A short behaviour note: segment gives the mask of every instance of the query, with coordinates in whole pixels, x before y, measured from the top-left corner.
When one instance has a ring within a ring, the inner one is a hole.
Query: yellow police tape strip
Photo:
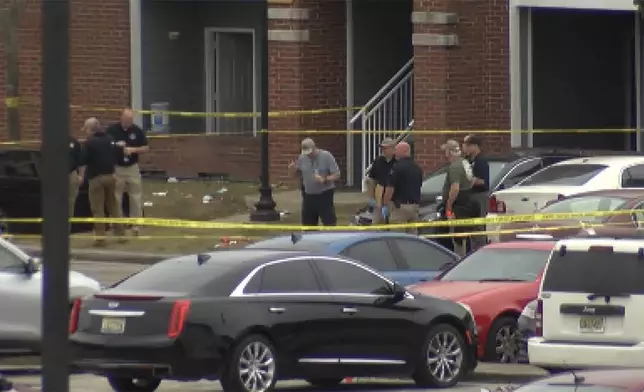
[[[644,213],[644,209],[631,210],[601,211],[572,213],[542,213],[507,215],[483,218],[459,219],[444,221],[420,222],[414,223],[361,226],[355,225],[333,226],[311,226],[257,223],[242,223],[182,220],[178,219],[144,218],[73,218],[69,220],[74,223],[98,223],[127,224],[141,226],[148,226],[197,229],[233,229],[256,230],[289,231],[368,231],[405,229],[433,227],[476,226],[491,224],[501,224],[519,222],[534,222],[554,220],[568,220],[583,217],[597,217],[614,216],[638,213]],[[41,223],[43,218],[0,218],[0,222],[17,223]]]
[[[163,115],[183,117],[196,117],[219,118],[254,118],[262,116],[260,112],[199,112],[185,111],[163,110],[142,110],[134,109],[133,112],[148,115]],[[301,115],[315,115],[331,113],[345,112],[350,110],[354,111],[363,109],[359,106],[357,107],[329,108],[317,109],[290,110],[270,111],[268,114],[271,118]],[[70,105],[70,108],[94,112],[121,112],[124,108],[89,107],[78,105]]]
[[[437,238],[469,237],[478,236],[517,234],[525,233],[536,234],[544,232],[549,232],[573,229],[591,229],[605,227],[632,226],[632,222],[618,222],[609,224],[599,223],[579,223],[574,225],[558,226],[550,226],[534,228],[502,229],[471,232],[436,234],[421,234],[420,236],[428,239]],[[171,240],[169,239],[196,240],[206,239],[217,240],[221,244],[226,244],[245,243],[260,240],[266,238],[261,236],[223,236],[201,235],[144,235],[128,238],[132,240]],[[1,237],[11,239],[41,239],[44,235],[3,234]],[[70,239],[92,240],[102,237],[86,234],[72,235]],[[106,236],[102,238],[110,238],[110,236]]]
[[[147,139],[167,139],[190,138],[216,137],[227,136],[247,136],[252,133],[263,134],[261,133],[278,134],[305,135],[334,135],[339,134],[346,135],[350,134],[357,135],[367,134],[372,135],[394,136],[403,133],[408,132],[408,130],[300,130],[259,130],[257,131],[249,130],[246,132],[230,132],[212,133],[208,134],[204,133],[170,133],[166,134],[148,133]],[[634,129],[543,129],[539,130],[415,130],[411,131],[411,135],[459,135],[476,134],[480,135],[491,134],[590,134],[633,133],[638,131]],[[12,146],[40,144],[42,140],[36,139],[29,140],[7,141],[0,142],[0,146]]]

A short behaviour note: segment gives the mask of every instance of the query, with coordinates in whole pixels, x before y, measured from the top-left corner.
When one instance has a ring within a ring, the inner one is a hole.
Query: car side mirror
[[[394,282],[393,287],[393,294],[394,300],[398,301],[403,300],[407,292],[404,286],[397,282]]]
[[[25,273],[30,274],[30,275],[39,272],[41,268],[41,260],[38,258],[30,258],[25,265]]]

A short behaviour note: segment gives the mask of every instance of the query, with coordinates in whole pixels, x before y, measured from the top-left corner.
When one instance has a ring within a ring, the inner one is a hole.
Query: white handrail
[[[402,75],[408,72],[413,65],[414,61],[413,56],[406,64],[401,67],[399,71],[380,89],[374,95],[352,118],[350,121],[350,124],[354,124],[369,108],[373,103],[382,100],[381,95],[389,91],[391,87],[400,77]]]

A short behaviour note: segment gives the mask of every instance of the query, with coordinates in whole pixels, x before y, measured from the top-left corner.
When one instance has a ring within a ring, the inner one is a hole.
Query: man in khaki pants
[[[84,128],[88,136],[83,146],[81,156],[81,164],[84,166],[89,185],[88,195],[92,212],[94,218],[104,218],[106,209],[111,218],[120,218],[121,214],[116,202],[115,192],[116,182],[115,169],[116,159],[115,142],[102,128],[96,118],[90,118],[85,123]],[[102,222],[94,223],[95,246],[104,246],[106,242],[106,224]],[[119,242],[123,242],[123,227],[119,224],[113,224],[114,234],[119,238]]]
[[[384,191],[392,168],[396,161],[394,155],[396,142],[390,138],[385,138],[380,145],[382,154],[373,161],[371,168],[368,174],[367,183],[367,191],[370,198],[370,206],[373,210],[372,217],[372,224],[375,225],[383,224],[387,221],[383,215],[383,203]]]
[[[115,170],[117,181],[115,192],[119,209],[122,209],[123,193],[127,191],[129,198],[129,207],[130,217],[134,218],[138,218],[142,217],[142,193],[141,174],[138,164],[139,154],[149,152],[148,140],[144,132],[140,127],[133,123],[133,113],[131,109],[126,109],[122,111],[120,122],[113,124],[108,128],[107,132],[114,140],[117,146],[121,148],[118,155],[117,164]],[[133,235],[139,235],[139,227],[133,227],[132,230]]]
[[[383,204],[383,215],[387,216],[388,205],[393,205],[391,213],[390,224],[401,224],[418,222],[419,214],[419,207],[423,177],[423,170],[411,159],[411,150],[410,145],[406,142],[402,142],[395,146],[395,152],[396,162],[393,167],[389,176],[385,190]],[[417,227],[411,227],[402,230],[412,234],[418,234]]]

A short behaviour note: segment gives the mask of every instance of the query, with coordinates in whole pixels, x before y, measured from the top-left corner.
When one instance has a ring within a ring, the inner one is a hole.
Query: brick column
[[[509,129],[509,84],[508,17],[507,0],[489,0],[482,6],[465,0],[414,0],[414,11],[411,18],[415,28],[413,38],[415,57],[415,128],[421,130],[441,129],[470,130]],[[452,136],[462,141],[463,134],[450,134],[431,135],[425,134],[416,138],[418,159],[427,170],[444,162],[444,158],[439,149],[441,143]],[[509,148],[509,134],[484,135],[487,152],[499,152]]]
[[[270,97],[269,106],[271,111],[302,110],[345,107],[346,78],[345,65],[346,58],[345,46],[345,13],[344,2],[316,0],[294,0],[290,5],[272,5],[269,9],[269,91]],[[344,112],[316,115],[299,115],[271,118],[269,124],[269,130],[294,131],[290,133],[276,133],[270,135],[271,175],[273,183],[286,180],[286,169],[289,162],[297,158],[299,151],[300,141],[307,136],[313,137],[318,145],[333,152],[343,165],[346,148],[345,135],[319,136],[302,134],[297,130],[324,129],[345,129],[346,117]]]

